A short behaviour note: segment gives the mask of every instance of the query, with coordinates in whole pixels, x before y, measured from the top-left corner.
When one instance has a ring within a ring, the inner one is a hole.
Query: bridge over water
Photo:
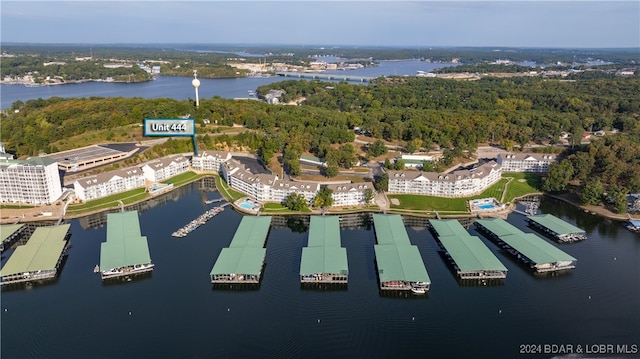
[[[332,74],[324,73],[302,72],[277,72],[276,74],[280,76],[287,77],[308,78],[313,79],[326,80],[330,80],[364,82],[369,82],[377,77],[365,76],[361,76],[346,74]]]

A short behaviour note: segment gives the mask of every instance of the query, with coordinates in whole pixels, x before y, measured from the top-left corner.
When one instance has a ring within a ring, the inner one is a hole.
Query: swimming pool
[[[245,202],[243,202],[239,204],[239,206],[246,209],[253,210],[255,209],[253,205],[252,204]]]
[[[493,209],[495,208],[495,205],[493,204],[484,204],[476,206],[480,209],[484,210]]]

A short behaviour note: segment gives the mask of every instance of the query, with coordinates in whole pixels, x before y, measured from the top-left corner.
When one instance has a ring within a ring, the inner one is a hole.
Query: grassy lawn
[[[212,176],[208,174],[197,174],[193,172],[189,171],[178,175],[161,182],[166,184],[173,183],[174,187],[178,187],[185,184],[195,181],[204,177]]]
[[[67,210],[67,213],[77,213],[94,211],[95,210],[111,208],[120,206],[118,201],[122,201],[124,205],[131,204],[139,201],[145,199],[150,196],[143,187],[133,190],[90,201],[80,204],[70,204]]]
[[[537,174],[529,173],[511,173],[504,173],[502,177],[509,178],[513,178],[508,185],[504,200],[506,203],[513,201],[514,198],[523,196],[528,194],[541,193],[542,176]]]
[[[224,180],[219,176],[215,176],[216,180],[216,186],[221,194],[227,201],[232,202],[236,200],[247,196],[246,194],[236,191],[230,188]]]
[[[35,208],[35,206],[29,205],[0,205],[0,209],[24,209]]]
[[[268,214],[282,214],[305,213],[311,213],[311,210],[307,208],[301,211],[292,211],[287,208],[281,204],[279,203],[274,203],[268,202],[263,205],[263,212],[261,213]]]

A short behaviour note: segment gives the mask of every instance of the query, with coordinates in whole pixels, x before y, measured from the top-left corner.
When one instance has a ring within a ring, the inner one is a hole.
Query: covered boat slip
[[[436,238],[453,262],[457,274],[460,279],[501,279],[506,278],[507,269],[481,240],[477,237],[470,235],[458,221],[453,220],[430,220],[431,228],[433,229]]]
[[[516,227],[501,219],[497,218],[490,219],[482,219],[475,221],[479,230],[494,240],[511,254],[532,268],[539,273],[556,271],[575,268],[576,259],[543,239],[531,233],[525,233]]]
[[[409,290],[418,284],[425,287],[428,291],[431,281],[423,262],[417,246],[413,245],[403,245],[379,244],[374,246],[380,282],[380,288],[383,290]]]
[[[262,271],[265,265],[266,251],[264,247],[269,231],[272,217],[268,216],[243,216],[229,247],[222,249],[210,273],[211,283],[226,284],[258,284],[261,279]]]
[[[118,213],[109,213],[107,216],[107,241],[101,244],[100,263],[99,267],[103,279],[133,275],[152,271],[154,266],[151,262],[148,245],[147,238],[141,234],[137,210]]]
[[[26,228],[26,224],[8,224],[4,225],[0,225],[0,252],[4,251],[7,247],[8,249],[16,239],[19,238]]]
[[[266,248],[238,247],[230,247],[228,248],[223,248],[210,273],[212,283],[220,282],[225,283],[259,283],[266,254]]]
[[[417,246],[411,244],[402,219],[401,215],[373,214],[374,225],[377,243],[374,248],[378,273],[380,281],[380,288],[383,290],[411,290],[412,288],[419,287],[428,290],[431,282],[420,253]]]
[[[543,214],[539,215],[535,215],[527,217],[527,222],[533,227],[552,237],[560,242],[572,242],[586,239],[586,232],[583,230],[566,222],[561,219],[550,214]]]
[[[36,228],[34,232],[25,245],[18,246],[13,253],[0,272],[0,285],[40,280],[51,279],[55,277],[62,261],[64,253],[68,246],[68,240],[70,224]]]
[[[301,283],[339,283],[343,284],[348,282],[348,266],[347,253],[345,248],[341,247],[340,225],[338,216],[311,216],[310,219],[308,246],[302,249],[300,272]]]

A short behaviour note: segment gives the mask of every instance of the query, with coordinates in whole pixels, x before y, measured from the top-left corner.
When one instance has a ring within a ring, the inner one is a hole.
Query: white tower
[[[199,100],[198,93],[198,89],[200,85],[200,81],[197,78],[197,70],[194,70],[194,78],[192,81],[192,86],[194,87],[195,91],[196,103],[196,107],[199,107]]]

